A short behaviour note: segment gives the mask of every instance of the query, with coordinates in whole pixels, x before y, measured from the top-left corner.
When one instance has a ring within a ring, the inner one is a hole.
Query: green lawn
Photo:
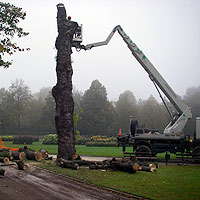
[[[149,199],[162,200],[190,200],[196,200],[200,199],[200,166],[181,166],[173,165],[167,166],[163,165],[154,172],[143,172],[141,171],[134,174],[130,174],[125,172],[108,170],[107,171],[97,170],[90,170],[86,168],[80,168],[79,170],[75,170],[64,168],[59,167],[55,165],[54,161],[43,161],[39,163],[40,167],[45,168],[52,171],[82,180],[89,183],[122,191],[127,193],[136,195],[144,197]]]
[[[76,148],[77,154],[82,155],[93,156],[118,157],[122,157],[123,155],[121,146],[120,148],[114,147],[87,147],[84,145],[76,145]],[[45,145],[41,143],[43,142],[35,142],[31,145],[26,145],[30,148],[36,151],[43,148],[47,150],[50,154],[57,154],[57,145]],[[4,142],[4,144],[8,147],[14,148],[24,147],[24,145],[11,144],[13,143],[11,142]],[[164,158],[164,153],[156,155],[160,158]],[[133,148],[129,147],[128,146],[127,151],[131,152]],[[175,154],[174,156],[172,153],[171,158],[175,158]]]
[[[160,200],[165,199],[192,199],[190,200],[200,199],[200,166],[183,166],[171,165],[167,166],[163,165],[154,172],[153,173],[147,172],[138,172],[134,174],[124,173],[126,172],[114,171],[110,170],[106,171],[96,170],[90,170],[85,168],[81,168],[76,171],[74,170],[61,168],[55,165],[54,161],[44,161],[35,163],[41,167],[69,176],[94,184],[102,186],[111,188],[147,198]],[[102,156],[122,157],[122,152],[121,148],[111,147],[87,147],[83,145],[77,145],[76,148],[78,154],[83,155]],[[40,142],[36,142],[31,145],[28,145],[28,147],[37,151],[42,148],[46,149],[50,153],[57,154],[57,145],[44,145]],[[11,147],[22,147],[25,145],[15,145],[10,142],[4,142],[6,146]],[[159,154],[159,157],[163,157],[165,154]]]
[[[96,156],[108,156],[113,157],[113,156],[117,157],[121,157],[123,155],[122,152],[121,148],[113,147],[87,147],[84,145],[76,145],[76,148],[77,154],[83,155]],[[45,145],[41,143],[43,142],[35,142],[31,145],[26,145],[30,148],[36,151],[37,151],[42,148],[46,149],[50,154],[57,154],[57,145]],[[8,147],[14,147],[18,148],[20,147],[24,147],[24,145],[11,144],[13,143],[11,142],[4,142],[4,144]]]

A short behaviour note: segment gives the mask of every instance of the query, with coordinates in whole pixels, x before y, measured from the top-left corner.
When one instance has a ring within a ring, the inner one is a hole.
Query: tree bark
[[[78,23],[66,20],[66,16],[67,17],[65,8],[63,4],[57,4],[57,10],[58,10],[57,14],[58,36],[56,40],[57,58],[56,72],[57,74],[57,84],[53,87],[52,92],[56,105],[56,113],[55,120],[56,128],[58,136],[58,159],[62,158],[66,160],[71,160],[76,151],[75,146],[75,139],[73,117],[74,107],[74,103],[72,95],[72,79],[73,71],[71,63],[71,59],[72,49],[71,51],[72,43],[72,39],[76,29],[77,29]]]
[[[30,168],[29,167],[26,163],[25,165],[24,162],[20,160],[21,161],[17,161],[16,163],[18,167],[19,170],[23,170],[26,171]]]
[[[29,160],[41,161],[42,159],[42,154],[38,152],[28,151],[24,152],[26,153],[26,158]]]
[[[62,159],[57,160],[59,161],[59,165],[64,168],[69,168],[78,170],[79,169],[79,165],[77,164],[73,161],[69,160],[65,160],[61,158]]]
[[[21,160],[21,161],[26,159],[26,155],[25,152],[19,152],[13,151],[12,154],[13,159],[16,160]]]

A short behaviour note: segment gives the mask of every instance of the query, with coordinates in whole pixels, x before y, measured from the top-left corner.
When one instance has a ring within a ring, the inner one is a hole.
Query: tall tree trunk
[[[58,36],[56,40],[57,58],[56,73],[57,71],[57,84],[53,87],[52,92],[54,98],[56,103],[56,113],[55,120],[56,128],[58,136],[58,159],[61,158],[68,160],[72,159],[72,156],[76,153],[75,144],[75,139],[73,119],[74,105],[72,94],[72,79],[73,71],[71,63],[71,59],[72,49],[71,51],[72,43],[72,39],[76,29],[77,29],[78,23],[66,20],[66,16],[67,17],[65,8],[63,4],[57,4],[57,10],[58,10],[57,14]]]

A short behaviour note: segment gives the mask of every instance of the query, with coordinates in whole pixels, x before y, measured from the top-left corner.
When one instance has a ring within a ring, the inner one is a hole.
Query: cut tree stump
[[[6,170],[2,169],[0,169],[0,174],[1,176],[5,176],[7,172]]]
[[[21,161],[17,161],[16,163],[18,167],[19,170],[22,170],[27,171],[29,169],[29,165],[28,164],[24,164],[24,162],[20,160]]]
[[[4,163],[8,163],[9,162],[9,158],[5,157],[0,157],[0,162]]]
[[[74,124],[73,120],[74,108],[74,103],[72,93],[72,79],[73,71],[71,58],[72,50],[72,42],[73,36],[75,32],[78,27],[77,23],[70,20],[67,20],[67,16],[65,8],[63,4],[57,4],[57,18],[58,36],[56,40],[56,44],[55,45],[57,50],[56,65],[57,81],[56,85],[52,88],[52,94],[55,100],[56,106],[55,122],[58,138],[58,158],[63,158],[66,160],[72,160],[72,156],[76,153],[75,144]]]

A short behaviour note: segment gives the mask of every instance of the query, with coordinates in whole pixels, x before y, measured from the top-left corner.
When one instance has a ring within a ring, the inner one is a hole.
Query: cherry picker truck
[[[116,26],[111,32],[105,41],[89,44],[85,46],[81,44],[82,40],[82,25],[79,25],[77,31],[74,35],[73,42],[72,46],[79,50],[83,49],[85,50],[89,50],[95,47],[107,45],[115,33],[117,31],[129,48],[133,55],[141,65],[148,74],[150,79],[155,86],[159,94],[171,117],[171,120],[164,130],[162,134],[154,130],[149,130],[145,128],[138,128],[137,120],[130,119],[130,133],[117,136],[117,143],[122,146],[124,157],[133,153],[137,156],[156,156],[157,153],[167,152],[172,153],[178,153],[183,156],[191,157],[195,161],[200,161],[200,117],[196,117],[196,134],[193,140],[182,132],[188,120],[192,117],[192,113],[191,108],[186,105],[181,99],[173,90],[145,55],[123,30],[120,25]],[[177,113],[173,115],[171,113],[161,94],[160,89],[172,104],[173,104],[177,111]],[[126,146],[133,146],[133,152],[126,152]]]

